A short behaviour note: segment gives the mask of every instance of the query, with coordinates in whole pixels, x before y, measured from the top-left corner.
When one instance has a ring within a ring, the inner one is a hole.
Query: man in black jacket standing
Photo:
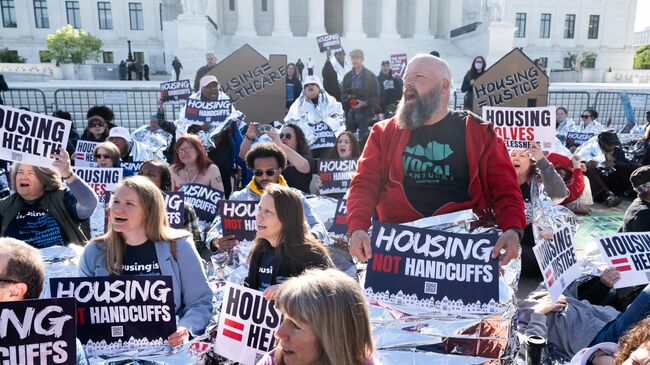
[[[363,50],[356,49],[350,52],[350,57],[353,69],[344,76],[341,89],[341,100],[346,116],[346,130],[354,132],[359,128],[359,142],[364,145],[369,133],[369,124],[372,117],[378,108],[379,104],[379,88],[376,75],[363,66],[364,58]]]

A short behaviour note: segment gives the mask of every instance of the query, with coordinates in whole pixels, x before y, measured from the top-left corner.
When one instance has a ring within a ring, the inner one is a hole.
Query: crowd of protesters
[[[33,298],[43,285],[12,274],[13,252],[24,251],[42,277],[38,255],[31,249],[76,243],[85,247],[79,263],[79,276],[138,275],[170,275],[180,287],[173,290],[178,327],[166,340],[173,347],[203,333],[212,313],[212,293],[201,262],[216,253],[229,252],[240,243],[233,235],[224,235],[220,216],[200,228],[193,207],[186,203],[182,229],[169,228],[162,191],[175,191],[187,184],[205,185],[224,193],[224,199],[259,202],[256,215],[257,235],[248,258],[249,271],[244,283],[275,302],[285,316],[276,334],[278,345],[260,364],[322,363],[335,364],[380,364],[372,341],[368,309],[355,275],[331,258],[331,240],[320,215],[305,196],[318,193],[323,184],[317,176],[317,158],[358,159],[358,171],[352,179],[347,200],[347,218],[350,255],[363,262],[371,258],[370,226],[373,218],[390,223],[401,223],[471,208],[482,223],[490,221],[502,232],[491,254],[502,265],[521,257],[521,276],[542,279],[535,258],[530,206],[540,190],[555,205],[564,205],[577,214],[589,214],[594,201],[611,208],[631,198],[620,232],[650,232],[650,168],[647,153],[637,160],[627,157],[617,132],[599,124],[597,110],[583,110],[579,124],[569,119],[567,108],[557,107],[557,148],[543,152],[539,145],[509,152],[490,126],[472,112],[447,109],[452,87],[451,70],[443,58],[420,54],[409,61],[403,77],[391,73],[388,61],[382,63],[378,77],[365,66],[363,50],[351,50],[349,60],[342,49],[329,54],[320,78],[312,71],[303,79],[295,64],[287,65],[287,116],[280,130],[236,118],[218,131],[166,120],[161,104],[146,124],[131,133],[107,106],[93,106],[86,114],[87,124],[79,139],[99,143],[92,152],[98,168],[122,168],[125,179],[118,183],[107,206],[109,220],[105,231],[93,238],[88,220],[100,203],[98,196],[71,168],[74,143],[52,155],[54,168],[37,167],[24,162],[11,164],[11,194],[0,202],[0,236],[0,256],[0,301]],[[543,285],[519,303],[518,326],[524,334],[546,337],[549,347],[565,358],[595,364],[598,357],[616,358],[617,363],[649,355],[650,285],[618,293],[612,288],[621,275],[608,270],[566,291],[560,300],[553,304]],[[217,64],[215,54],[207,53],[205,66],[197,72],[193,98],[210,101],[225,99],[218,79],[208,73]],[[327,145],[312,149],[305,124],[331,121]],[[462,83],[465,92],[486,69],[485,58],[477,56]],[[408,152],[427,149],[433,144],[447,147],[449,153],[442,157]],[[571,132],[587,133],[592,136],[578,147],[570,139]],[[647,125],[639,131],[647,145],[650,140],[650,111]],[[5,297],[8,288],[23,283],[19,296]],[[132,270],[135,262],[155,262],[144,270]],[[377,111],[394,117],[373,123]],[[134,162],[143,162],[138,172],[122,166]],[[465,101],[465,109],[472,109],[471,91]],[[69,114],[58,110],[57,117],[71,119]],[[612,291],[619,302],[606,301]]]

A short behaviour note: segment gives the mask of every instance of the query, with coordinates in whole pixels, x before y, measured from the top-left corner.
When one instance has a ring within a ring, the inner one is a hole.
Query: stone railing
[[[20,63],[0,63],[0,73],[26,73],[45,74],[54,77],[57,73],[58,68],[55,64],[49,63],[34,64]]]

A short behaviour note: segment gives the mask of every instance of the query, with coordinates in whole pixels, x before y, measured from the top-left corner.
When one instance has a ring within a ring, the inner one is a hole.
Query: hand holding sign
[[[600,277],[600,281],[606,286],[610,288],[613,288],[615,283],[620,280],[621,276],[619,272],[614,268],[608,268],[603,271],[603,272]]]
[[[498,239],[494,248],[492,252],[492,258],[500,257],[499,262],[501,266],[507,265],[512,259],[517,258],[518,254],[520,241],[518,233],[513,230],[506,230]]]
[[[530,148],[527,150],[530,154],[535,160],[535,161],[539,161],[544,158],[544,155],[542,150],[539,144],[537,143],[532,143]]]
[[[178,327],[177,327],[176,331],[169,335],[167,341],[169,346],[173,347],[181,345],[189,340],[189,331],[184,327],[180,326]]]
[[[563,310],[567,305],[566,299],[562,294],[560,297],[557,302],[558,303],[553,303],[551,299],[550,295],[545,295],[543,298],[539,299],[537,304],[533,308],[535,313],[542,314],[547,314],[551,312],[558,312]]]
[[[228,251],[236,246],[239,242],[235,237],[235,235],[225,235],[227,236],[218,237],[214,239],[211,243],[213,249],[216,248],[217,250],[224,251]]]
[[[372,256],[371,248],[370,243],[370,238],[367,232],[363,230],[355,230],[352,234],[350,238],[349,249],[351,255],[355,257],[360,261],[365,262],[369,260]]]
[[[62,177],[68,177],[72,175],[72,171],[70,165],[70,157],[67,151],[62,147],[60,147],[59,151],[51,154],[50,156],[53,160],[52,166],[60,173]]]

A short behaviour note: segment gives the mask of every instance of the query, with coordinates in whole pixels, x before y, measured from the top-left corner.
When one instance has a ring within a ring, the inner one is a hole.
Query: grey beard
[[[416,103],[412,106],[406,105],[404,97],[399,102],[396,110],[395,117],[400,128],[414,129],[420,127],[428,120],[429,120],[440,105],[441,98],[440,93],[440,88],[434,88],[423,96],[417,95],[416,98]]]

